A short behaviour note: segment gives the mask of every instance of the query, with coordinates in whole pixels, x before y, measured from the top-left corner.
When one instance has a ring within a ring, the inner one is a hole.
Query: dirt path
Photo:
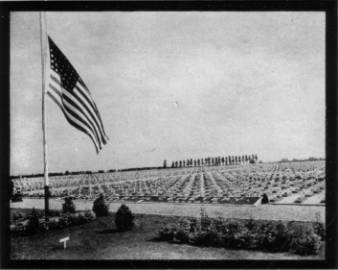
[[[170,203],[144,202],[140,203],[126,202],[126,204],[130,207],[131,211],[137,214],[149,214],[169,216],[183,216],[200,217],[201,206],[204,208],[210,217],[238,218],[247,219],[251,218],[255,219],[276,220],[305,221],[316,221],[319,216],[321,222],[325,222],[325,206],[279,205],[261,205],[257,206],[251,205],[208,204],[188,203]],[[24,199],[24,202],[11,203],[11,208],[29,208],[44,209],[44,200],[40,199]],[[74,202],[77,210],[91,210],[93,202],[86,200],[75,200]],[[50,202],[50,208],[55,210],[62,209],[63,200],[51,199]],[[110,211],[116,212],[122,202],[114,202],[109,204]]]

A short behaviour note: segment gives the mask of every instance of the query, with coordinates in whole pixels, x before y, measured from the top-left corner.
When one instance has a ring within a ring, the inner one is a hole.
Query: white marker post
[[[66,245],[67,241],[71,238],[68,236],[67,237],[60,239],[59,242],[64,244],[64,249],[66,249]]]

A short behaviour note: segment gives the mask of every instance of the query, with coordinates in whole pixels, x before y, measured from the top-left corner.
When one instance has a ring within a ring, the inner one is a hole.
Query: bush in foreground
[[[75,213],[75,206],[73,201],[71,197],[67,197],[63,200],[65,200],[65,202],[62,206],[63,213]]]
[[[33,208],[31,213],[28,217],[28,221],[27,225],[26,230],[28,233],[33,234],[39,231],[40,229],[39,217],[35,209],[36,208]]]
[[[115,218],[115,222],[116,226],[119,231],[125,231],[130,230],[133,228],[134,224],[134,216],[128,207],[124,204],[122,204],[116,213]]]
[[[290,246],[291,251],[297,254],[303,255],[318,254],[321,247],[321,239],[319,235],[318,235],[314,232],[314,228],[311,226],[307,226],[295,224],[291,229],[290,233],[292,237],[291,239]]]
[[[166,225],[161,227],[159,231],[159,235],[158,239],[161,240],[166,241],[170,241],[174,240],[174,237],[176,233],[176,224],[168,224]]]
[[[38,211],[33,208],[32,212],[28,216],[20,213],[13,218],[13,222],[10,226],[10,231],[15,235],[31,235],[48,230],[63,229],[72,226],[84,224],[90,222],[95,219],[94,215],[89,211],[82,213],[63,213],[55,211],[55,210],[50,213],[49,219],[46,223],[42,211]]]
[[[259,250],[273,252],[290,252],[302,255],[309,255],[318,254],[322,244],[321,237],[316,232],[314,226],[317,224],[294,222],[270,221],[242,220],[225,220],[220,218],[216,219],[209,218],[204,214],[201,219],[188,219],[164,226],[160,229],[158,237],[159,240],[189,244],[200,246],[204,246],[223,247],[231,249],[238,249]]]
[[[104,197],[101,193],[100,196],[95,200],[93,204],[93,208],[92,209],[96,216],[97,217],[99,217],[108,216],[109,212],[108,211],[108,207],[105,202],[104,199]]]

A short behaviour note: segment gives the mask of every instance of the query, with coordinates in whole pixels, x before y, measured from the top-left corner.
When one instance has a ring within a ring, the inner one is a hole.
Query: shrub
[[[224,228],[226,232],[230,234],[234,234],[239,232],[243,230],[244,228],[243,222],[242,222],[235,220],[224,221]]]
[[[167,241],[172,241],[174,239],[174,235],[176,231],[175,232],[176,228],[174,227],[170,227],[170,225],[165,225],[167,226],[162,226],[159,231],[158,240]]]
[[[219,245],[217,244],[221,242],[221,240],[218,234],[214,231],[208,230],[210,231],[200,231],[194,234],[192,234],[192,238],[191,240],[195,245],[200,246],[214,246]]]
[[[207,230],[211,224],[212,222],[212,221],[208,216],[204,208],[201,207],[200,214],[200,228],[203,230]]]
[[[289,248],[290,237],[288,233],[288,229],[286,225],[284,223],[280,222],[272,222],[268,221],[270,222],[265,222],[258,227],[260,228],[257,228],[257,237],[258,243],[261,248],[261,249],[270,251],[274,252],[281,251],[287,251]]]
[[[86,223],[87,223],[87,221],[84,215],[80,213],[76,213],[78,214],[73,214],[68,217],[70,225],[80,225]]]
[[[317,222],[314,225],[314,232],[321,237],[321,240],[324,240],[325,238],[325,228],[323,223]]]
[[[73,202],[71,197],[67,197],[63,200],[65,200],[65,203],[62,205],[63,213],[75,213],[75,206]]]
[[[95,218],[91,211],[88,211],[84,213],[64,213],[60,216],[50,217],[49,221],[45,223],[45,220],[40,221],[39,219],[40,215],[42,218],[42,211],[36,211],[34,208],[31,213],[27,217],[24,217],[16,222],[16,223],[11,225],[10,228],[11,233],[27,235],[35,234],[35,233],[47,230],[63,229],[70,226],[79,225],[87,223],[91,221]],[[56,210],[53,215],[59,214]]]
[[[71,223],[71,219],[69,215],[62,215],[59,219],[58,225],[59,223],[59,228],[64,228],[69,227],[69,226]]]
[[[124,204],[122,204],[118,210],[115,217],[115,223],[118,230],[121,231],[131,230],[133,228],[134,224],[134,216],[128,207]]]
[[[108,207],[105,203],[103,195],[102,194],[94,201],[93,206],[93,208],[92,209],[96,216],[97,217],[109,216],[108,215]]]
[[[84,214],[84,216],[88,222],[94,220],[95,218],[95,217],[91,211],[89,210],[87,210]]]
[[[60,210],[57,210],[49,209],[49,216],[52,217],[57,217],[61,215]]]
[[[225,229],[225,225],[224,227],[225,220],[223,218],[219,217],[219,218],[213,221],[213,225],[216,231],[219,232],[219,233],[224,231]]]
[[[291,238],[290,249],[294,253],[302,255],[307,255],[318,254],[321,247],[321,241],[320,236],[319,236],[314,232],[313,227],[309,225],[310,226],[295,224],[290,229]]]
[[[35,209],[36,208],[33,208],[31,213],[28,218],[28,221],[26,229],[27,233],[32,234],[33,234],[39,231],[40,227],[39,218],[37,213]]]
[[[175,224],[169,224],[161,228],[159,232],[159,240],[170,241],[176,240],[181,243],[188,243],[200,246],[222,246],[226,248],[235,249],[264,250],[271,252],[291,252],[302,255],[309,255],[318,254],[322,244],[321,237],[316,232],[318,231],[324,234],[324,226],[320,223],[308,223],[272,221],[239,220],[207,219],[207,225],[202,225],[202,220],[186,219]],[[191,226],[195,222],[199,223],[192,229]],[[202,219],[208,218],[203,214]]]
[[[187,231],[180,229],[178,229],[177,233],[176,231],[175,239],[180,242],[183,243],[188,243],[189,241],[189,233]]]
[[[24,218],[24,214],[21,212],[16,212],[18,213],[14,213],[12,217],[12,219],[15,223],[16,222]]]
[[[50,219],[48,223],[48,229],[51,230],[59,229],[60,228],[59,223],[59,219]]]

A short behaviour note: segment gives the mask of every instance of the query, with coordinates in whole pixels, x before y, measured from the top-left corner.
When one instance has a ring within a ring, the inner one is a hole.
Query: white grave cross
[[[71,238],[68,236],[67,237],[60,239],[59,242],[64,244],[64,249],[66,249],[66,245],[67,241]]]

